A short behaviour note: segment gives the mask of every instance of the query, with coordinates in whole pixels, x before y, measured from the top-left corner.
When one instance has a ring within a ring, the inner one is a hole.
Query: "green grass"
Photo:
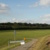
[[[50,30],[19,30],[21,31],[17,30],[16,31],[16,40],[21,40],[22,38],[22,41],[24,37],[29,38],[35,38],[44,37],[42,36],[50,35]],[[4,31],[0,31],[0,48],[4,47],[8,45],[8,41],[10,40],[14,40],[14,31],[12,30],[8,30]]]

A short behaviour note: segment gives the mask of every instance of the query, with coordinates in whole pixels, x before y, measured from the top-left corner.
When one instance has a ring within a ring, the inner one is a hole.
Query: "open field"
[[[30,38],[38,38],[48,35],[50,35],[50,30],[19,30],[21,31],[17,30],[16,31],[16,40],[21,40],[22,38],[22,41],[24,37],[25,37],[29,39]],[[9,40],[14,40],[14,31],[12,30],[7,30],[5,31],[0,31],[0,48],[6,46],[7,46]]]

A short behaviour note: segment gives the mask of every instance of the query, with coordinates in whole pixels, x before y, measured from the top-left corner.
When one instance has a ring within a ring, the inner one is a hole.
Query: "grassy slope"
[[[16,31],[16,40],[20,40],[24,38],[24,37],[29,38],[38,38],[46,35],[50,35],[50,30],[23,30],[19,31],[20,30]],[[1,47],[7,46],[9,40],[14,40],[14,34],[13,30],[9,30],[11,31],[8,30],[6,31],[0,31],[0,47]]]
[[[46,46],[47,42],[47,41],[50,36],[45,36],[39,39],[39,40],[35,45],[33,49],[34,50],[50,50],[50,48],[48,46],[47,44]]]

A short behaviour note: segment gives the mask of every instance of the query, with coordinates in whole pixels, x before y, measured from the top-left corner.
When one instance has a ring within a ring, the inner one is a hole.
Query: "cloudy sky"
[[[0,23],[3,22],[25,22],[30,23],[28,22],[33,23],[46,23],[50,24],[50,0],[0,0]]]

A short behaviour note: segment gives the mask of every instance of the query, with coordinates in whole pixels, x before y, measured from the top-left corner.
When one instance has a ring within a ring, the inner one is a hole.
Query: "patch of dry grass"
[[[50,49],[47,44],[48,40],[48,39],[50,36],[45,36],[41,38],[40,38],[36,44],[35,45],[33,49],[34,50],[50,50]]]

